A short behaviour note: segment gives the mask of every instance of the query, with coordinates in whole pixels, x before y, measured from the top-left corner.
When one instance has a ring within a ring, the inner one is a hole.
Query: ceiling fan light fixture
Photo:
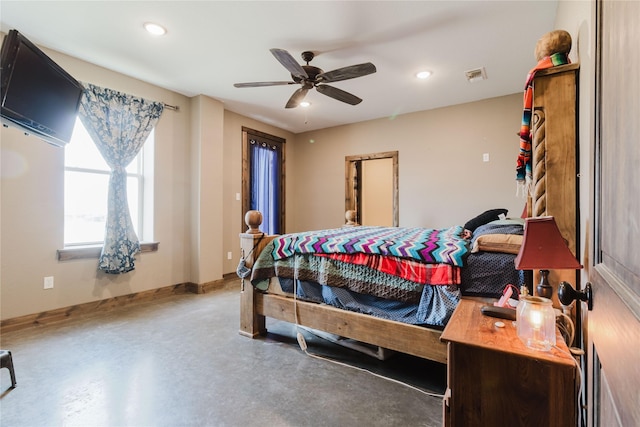
[[[307,65],[301,65],[293,58],[289,52],[283,49],[274,48],[269,51],[291,74],[292,81],[251,82],[243,83],[235,83],[233,87],[242,88],[297,84],[302,85],[291,95],[284,108],[295,108],[300,106],[308,91],[315,88],[318,92],[329,97],[351,105],[358,105],[363,99],[336,87],[326,84],[364,76],[377,72],[376,67],[370,62],[343,67],[326,72],[319,68],[308,64],[315,55],[310,51],[305,51],[302,55]]]
[[[429,78],[432,74],[432,72],[427,70],[426,70],[416,73],[416,77],[423,80]]]
[[[155,36],[161,36],[166,34],[167,30],[162,26],[158,24],[151,22],[147,22],[143,25],[146,31]]]

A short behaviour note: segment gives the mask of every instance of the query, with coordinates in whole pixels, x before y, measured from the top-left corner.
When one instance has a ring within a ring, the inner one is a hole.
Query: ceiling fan
[[[301,56],[307,65],[301,65],[293,58],[289,52],[283,49],[274,48],[269,50],[274,56],[291,74],[293,81],[250,82],[246,83],[237,83],[233,85],[238,88],[272,86],[280,85],[299,84],[303,87],[296,90],[287,102],[285,108],[296,108],[304,98],[309,90],[315,87],[318,92],[347,104],[356,105],[360,103],[362,99],[348,92],[326,84],[368,75],[376,72],[376,68],[371,62],[339,68],[328,72],[308,64],[316,56],[310,51],[304,51]]]

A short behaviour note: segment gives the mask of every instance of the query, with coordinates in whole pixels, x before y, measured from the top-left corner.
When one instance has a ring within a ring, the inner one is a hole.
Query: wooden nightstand
[[[448,386],[443,405],[445,426],[546,426],[570,427],[577,425],[577,369],[567,347],[558,333],[558,346],[567,353],[553,349],[547,353],[528,349],[517,336],[513,321],[484,316],[480,310],[485,303],[463,298],[442,333],[441,340],[448,342]],[[502,321],[505,326],[501,328],[495,326],[496,321]]]

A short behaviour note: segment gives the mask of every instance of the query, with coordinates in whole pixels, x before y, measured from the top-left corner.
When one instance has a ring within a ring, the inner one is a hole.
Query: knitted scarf
[[[533,98],[533,81],[536,71],[570,63],[567,53],[556,53],[549,56],[542,58],[534,68],[528,73],[524,93],[524,108],[520,132],[520,146],[516,169],[517,193],[524,197],[529,193],[532,182],[532,176],[531,153],[532,148],[531,144],[532,140],[531,129],[532,108]]]

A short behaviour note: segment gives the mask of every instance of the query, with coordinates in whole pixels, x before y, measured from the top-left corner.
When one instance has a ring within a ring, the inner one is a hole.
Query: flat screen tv
[[[6,126],[15,126],[27,133],[37,136],[49,143],[58,146],[65,146],[71,138],[83,90],[83,86],[17,30],[10,30],[3,42],[0,53],[1,107],[1,121]]]

